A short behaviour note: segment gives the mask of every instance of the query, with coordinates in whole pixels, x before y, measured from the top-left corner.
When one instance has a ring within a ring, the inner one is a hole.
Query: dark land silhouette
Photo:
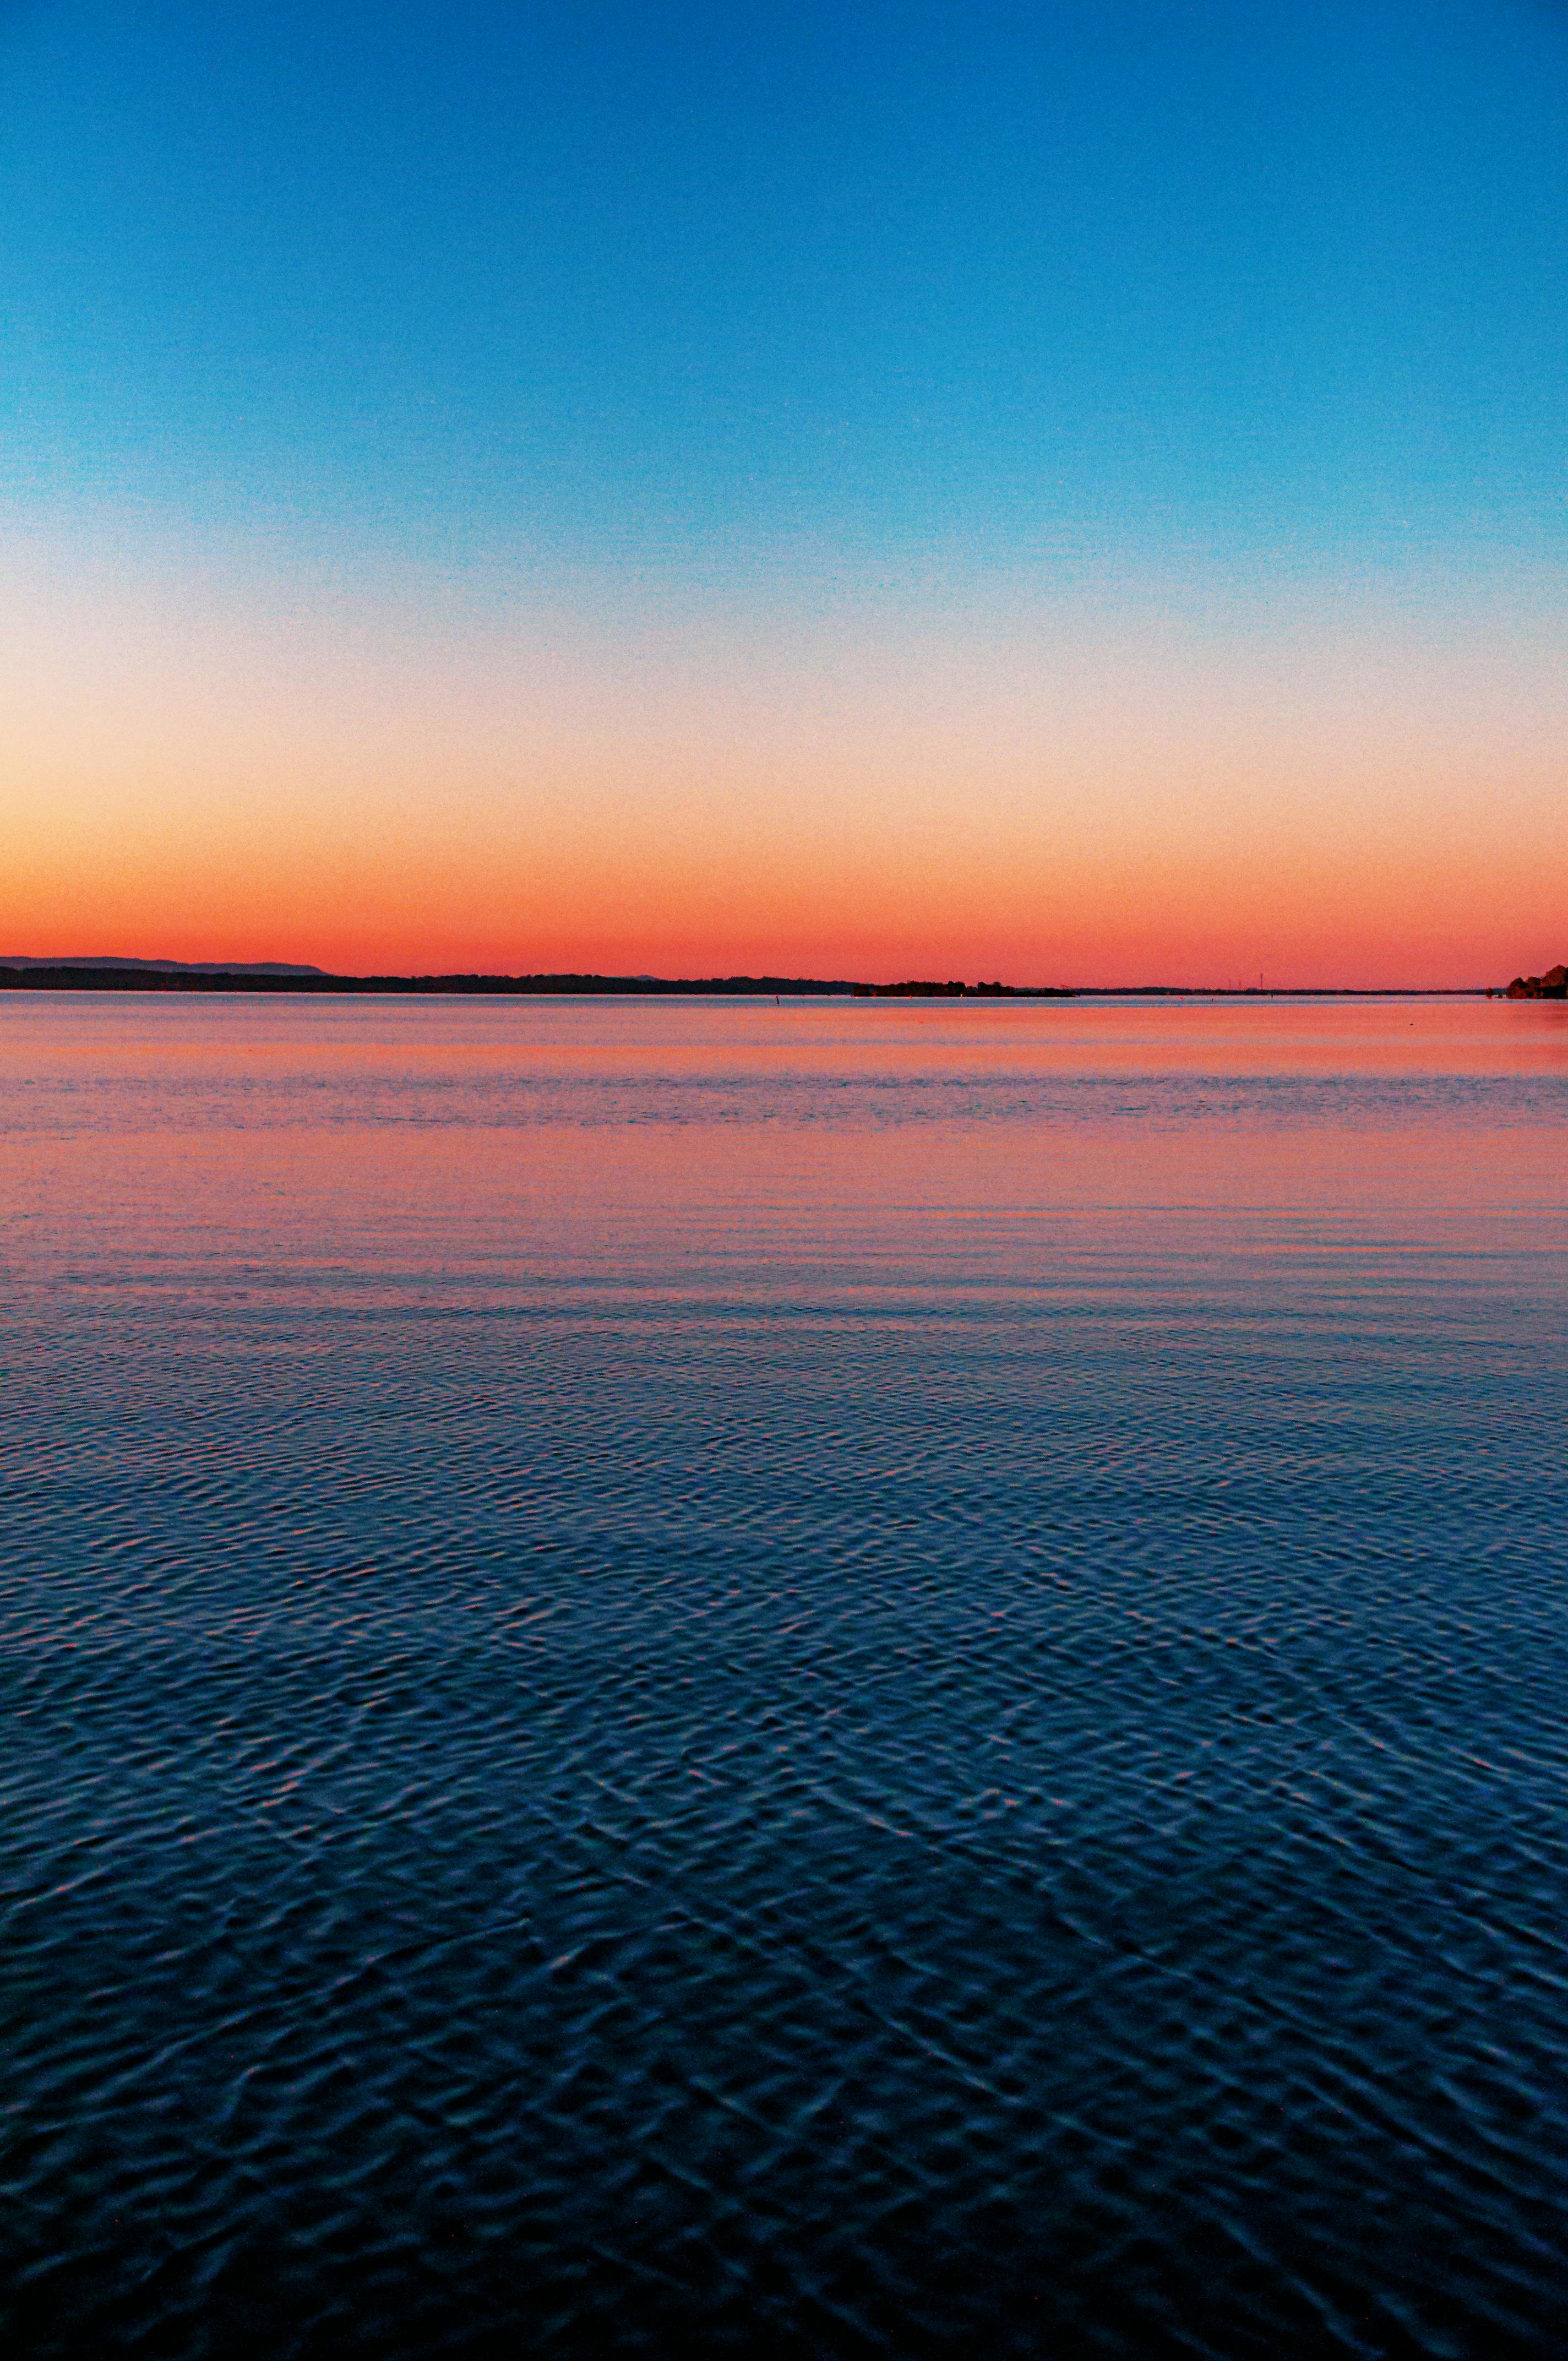
[[[604,975],[596,973],[351,975],[265,962],[247,967],[123,961],[40,962],[17,960],[0,964],[0,988],[137,992],[461,995],[888,996],[923,998],[1069,998],[1076,995],[1064,987],[1015,987],[994,983],[912,982],[882,985],[844,979],[738,975],[696,979]]]
[[[1541,975],[1517,976],[1506,988],[1506,996],[1511,999],[1530,998],[1568,999],[1568,966],[1560,963]]]
[[[462,972],[419,974],[347,974],[287,962],[186,962],[119,957],[49,959],[10,954],[0,959],[0,989],[93,992],[413,996],[526,996],[842,997],[904,1000],[1068,1001],[1080,996],[1188,999],[1361,998],[1493,995],[1506,988],[1479,984],[1434,993],[1431,987],[1221,986],[1159,983],[1105,985],[1011,985],[996,982],[916,980],[878,983],[856,979],[744,974],[692,979],[567,972],[523,974]],[[1505,989],[1508,998],[1568,998],[1568,969],[1560,966],[1539,977],[1517,978]]]

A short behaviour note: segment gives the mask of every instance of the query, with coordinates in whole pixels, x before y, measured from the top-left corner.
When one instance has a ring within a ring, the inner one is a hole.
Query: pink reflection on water
[[[1565,1241],[1561,1176],[1568,1094],[1568,1006],[1497,1001],[1093,1003],[998,1005],[741,1002],[220,1000],[13,994],[0,1003],[0,1216],[10,1278],[169,1284],[194,1264],[231,1263],[247,1290],[459,1274],[473,1287],[639,1278],[645,1285],[801,1286],[815,1272],[885,1286],[1039,1281],[1084,1257],[1287,1252],[1420,1245],[1468,1253],[1559,1251]]]

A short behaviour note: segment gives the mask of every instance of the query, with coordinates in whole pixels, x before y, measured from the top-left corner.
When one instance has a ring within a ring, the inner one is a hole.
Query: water
[[[0,1002],[0,1548],[4,2280],[8,2350],[35,2356],[1540,2356],[1568,2342],[1568,1480],[1563,1455],[1568,1010],[1537,1003],[975,1006],[220,1002],[37,995]]]

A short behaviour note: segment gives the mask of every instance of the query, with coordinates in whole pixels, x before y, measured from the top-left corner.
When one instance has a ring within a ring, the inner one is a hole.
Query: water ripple
[[[1562,2232],[1568,2181],[1568,1633],[1561,1236],[1474,1179],[1485,1235],[1458,1243],[1437,1200],[1492,1119],[1451,1098],[1445,1145],[1378,1161],[1368,1192],[1334,1197],[1313,1167],[1288,1207],[1204,1198],[1212,1109],[1172,1126],[1159,1191],[1117,1194],[1136,1118],[1097,1107],[1067,1211],[1026,1199],[1003,1117],[948,1110],[950,1163],[981,1193],[959,1235],[915,1144],[867,1150],[866,1192],[900,1179],[897,1219],[822,1166],[614,1167],[596,1145],[479,1148],[432,1201],[419,1159],[342,1169],[334,1115],[267,1115],[279,1207],[238,1207],[220,1148],[188,1159],[177,1090],[148,1117],[141,1080],[85,1125],[117,1146],[9,1168],[0,1439],[0,1849],[6,2024],[0,2240],[9,2349],[32,2356],[848,2355],[1548,2356],[1568,2334]],[[420,1084],[456,1157],[473,1110]],[[1272,1155],[1325,1121],[1321,1105],[1271,1123]],[[286,1134],[304,1127],[321,1162],[302,1180]],[[1518,1103],[1556,1160],[1559,1116]],[[1028,1150],[1046,1174],[1060,1139],[1045,1118]]]

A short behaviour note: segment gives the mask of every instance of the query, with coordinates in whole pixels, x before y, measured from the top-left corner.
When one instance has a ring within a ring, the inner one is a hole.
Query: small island
[[[1560,963],[1541,975],[1517,976],[1506,988],[1506,996],[1511,999],[1568,999],[1568,965]]]

